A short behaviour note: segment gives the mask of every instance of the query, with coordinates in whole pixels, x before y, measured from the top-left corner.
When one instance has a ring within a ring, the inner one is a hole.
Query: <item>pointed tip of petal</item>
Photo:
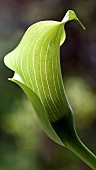
[[[84,30],[85,30],[85,28],[83,24],[81,22],[76,15],[74,11],[70,10],[68,10],[65,15],[61,22],[65,23],[71,20],[77,20]]]

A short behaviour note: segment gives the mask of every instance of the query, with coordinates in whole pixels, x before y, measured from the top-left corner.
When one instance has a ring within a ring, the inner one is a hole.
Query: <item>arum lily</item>
[[[50,138],[59,144],[68,148],[88,164],[91,168],[96,169],[96,159],[95,155],[84,146],[78,137],[75,129],[73,113],[65,93],[62,77],[60,65],[60,46],[65,42],[66,35],[64,27],[65,23],[71,20],[77,20],[81,25],[84,29],[84,27],[77,17],[75,13],[71,10],[69,10],[61,22],[53,21],[42,21],[34,24],[28,28],[23,37],[19,45],[11,52],[5,56],[4,61],[6,66],[15,72],[13,78],[9,79],[16,83],[21,87],[28,97],[32,104],[32,106],[44,130]]]

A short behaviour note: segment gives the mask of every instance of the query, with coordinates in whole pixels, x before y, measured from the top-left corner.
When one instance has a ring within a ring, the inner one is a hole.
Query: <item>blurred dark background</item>
[[[72,1],[68,0],[0,0],[0,170],[69,170],[90,170],[90,168],[72,153],[64,148],[56,144],[48,138],[42,130],[36,117],[32,112],[31,104],[30,103],[20,88],[14,84],[8,81],[8,77],[12,77],[13,73],[8,69],[4,66],[3,59],[5,55],[16,47],[25,31],[29,26],[38,21],[43,20],[49,19],[58,20],[62,20],[63,17],[68,9],[74,10],[79,18],[82,22],[86,28],[85,32],[75,20],[66,24],[67,39],[61,48],[61,63],[62,73],[66,90],[67,95],[73,109],[75,113],[75,120],[77,132],[84,143],[96,154],[96,0],[77,0]]]

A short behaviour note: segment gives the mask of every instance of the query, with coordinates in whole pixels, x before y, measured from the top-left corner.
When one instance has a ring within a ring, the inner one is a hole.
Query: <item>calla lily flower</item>
[[[72,151],[82,159],[90,166],[93,168],[95,167],[89,163],[87,159],[87,155],[91,155],[94,163],[96,163],[96,159],[94,155],[90,154],[91,152],[87,149],[85,147],[81,142],[77,136],[74,124],[73,112],[67,99],[63,83],[60,64],[60,46],[65,42],[66,35],[64,27],[65,23],[71,20],[77,20],[81,25],[84,29],[84,27],[77,17],[75,13],[71,10],[69,10],[61,22],[53,21],[41,21],[34,24],[28,28],[19,44],[13,51],[6,55],[4,59],[5,65],[9,68],[14,71],[14,76],[10,80],[16,83],[21,87],[28,97],[31,102],[33,109],[37,116],[44,130],[51,139],[57,143],[66,147]]]

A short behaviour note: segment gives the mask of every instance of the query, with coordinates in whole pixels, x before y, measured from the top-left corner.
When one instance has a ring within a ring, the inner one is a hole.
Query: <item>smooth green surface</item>
[[[56,121],[60,119],[66,115],[68,115],[72,114],[70,110],[70,107],[67,101],[65,94],[62,78],[60,64],[60,46],[64,41],[66,37],[64,26],[66,22],[73,19],[78,20],[78,19],[73,11],[69,10],[61,22],[53,21],[42,21],[32,25],[28,29],[24,35],[19,45],[10,53],[5,57],[4,61],[7,67],[8,67],[14,71],[15,71],[14,77],[11,79],[14,81],[18,84],[22,83],[23,89],[26,93],[30,100],[35,111],[36,109],[36,105],[38,111],[36,113],[39,118],[42,125],[44,129],[51,138],[57,142],[57,143],[62,144],[57,136],[55,132],[51,127],[51,123]],[[33,97],[33,93],[37,99],[33,102],[34,101]],[[38,101],[40,101],[39,106],[38,105]],[[52,135],[50,135],[51,133],[52,131]],[[30,90],[30,95],[29,93]]]
[[[91,158],[87,160],[86,147],[81,147],[81,152],[80,152],[78,143],[75,139],[76,136],[74,124],[73,113],[66,96],[62,79],[60,64],[60,46],[64,41],[66,37],[66,32],[65,34],[64,26],[66,22],[74,19],[75,20],[79,21],[80,25],[84,28],[80,21],[78,19],[73,11],[69,10],[61,22],[53,21],[42,21],[35,24],[30,27],[29,28],[24,35],[19,45],[10,53],[5,57],[4,61],[7,67],[8,67],[15,72],[14,76],[11,80],[19,85],[24,91],[30,100],[34,110],[41,123],[43,128],[50,138],[56,142],[61,145],[65,145],[67,147],[71,150],[83,160],[91,167],[94,168],[95,166],[96,157],[90,152],[88,152]],[[83,152],[86,154],[82,156]],[[93,159],[95,164],[91,161]],[[69,148],[72,147],[72,149]]]

